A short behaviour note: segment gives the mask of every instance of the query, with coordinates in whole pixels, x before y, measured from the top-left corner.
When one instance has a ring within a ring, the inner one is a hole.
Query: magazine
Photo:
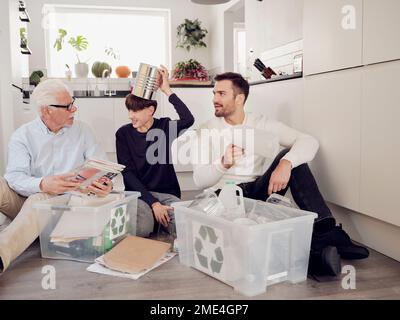
[[[75,169],[76,175],[70,181],[77,182],[81,182],[78,189],[85,189],[89,186],[96,180],[100,180],[100,183],[103,178],[105,183],[107,177],[111,180],[121,173],[126,166],[120,164],[104,160],[93,159],[89,159],[81,166]],[[80,194],[80,192],[72,192],[75,194]]]

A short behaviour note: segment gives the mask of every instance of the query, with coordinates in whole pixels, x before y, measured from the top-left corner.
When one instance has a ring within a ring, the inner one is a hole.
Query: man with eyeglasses
[[[70,172],[90,158],[106,159],[106,155],[96,140],[90,128],[85,124],[79,121],[74,121],[74,115],[77,109],[74,103],[75,98],[71,96],[68,87],[60,80],[49,79],[39,84],[35,89],[31,97],[31,103],[37,106],[39,114],[35,120],[25,124],[16,130],[10,140],[8,150],[8,163],[4,177],[0,179],[0,211],[14,221],[0,233],[0,273],[4,271],[14,259],[18,257],[38,236],[40,232],[32,207],[33,203],[76,189],[79,184],[70,180],[75,174]],[[110,179],[103,184],[96,180],[85,192],[91,192],[101,197],[105,196],[112,190],[112,184]]]

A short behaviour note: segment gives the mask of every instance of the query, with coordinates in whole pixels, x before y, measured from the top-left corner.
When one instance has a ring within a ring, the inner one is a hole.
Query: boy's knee
[[[138,202],[137,214],[136,229],[136,235],[140,237],[148,237],[153,230],[154,226],[154,219],[152,210],[149,205],[142,200],[139,199]]]

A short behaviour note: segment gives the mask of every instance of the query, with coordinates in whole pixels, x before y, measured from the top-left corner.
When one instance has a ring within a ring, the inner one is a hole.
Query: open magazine
[[[84,189],[92,184],[96,180],[100,180],[107,178],[111,180],[121,173],[126,166],[120,164],[104,160],[93,159],[89,159],[81,166],[75,169],[76,175],[71,180],[75,182],[81,182],[79,188],[83,190]],[[76,190],[73,194],[80,195],[84,194]]]

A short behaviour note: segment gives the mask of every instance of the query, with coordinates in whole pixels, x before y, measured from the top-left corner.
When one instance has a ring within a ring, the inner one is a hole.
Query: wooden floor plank
[[[16,260],[6,272],[0,275],[0,299],[169,299],[249,299],[233,290],[233,288],[199,271],[180,264],[178,256],[136,281],[91,273],[86,270],[88,264],[67,261],[46,259],[41,259],[39,242],[37,241]],[[369,259],[357,261],[343,261],[342,265],[351,264],[356,268],[356,290],[344,290],[341,285],[344,275],[326,282],[320,282],[310,279],[299,284],[281,283],[269,286],[267,292],[251,299],[400,299],[400,263],[372,250]],[[56,290],[43,290],[41,284],[43,276],[41,268],[47,265],[53,265],[56,270]],[[186,194],[187,198],[194,194]]]

